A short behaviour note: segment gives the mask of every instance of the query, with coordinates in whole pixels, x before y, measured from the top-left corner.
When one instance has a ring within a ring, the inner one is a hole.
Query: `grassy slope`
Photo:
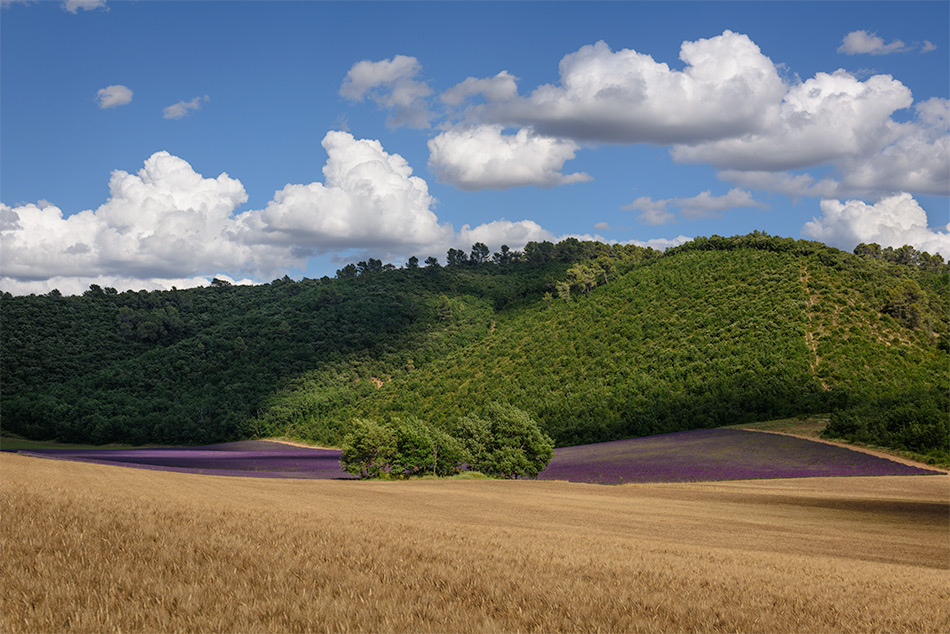
[[[0,629],[5,632],[150,631],[506,632],[510,631],[789,632],[949,632],[945,606],[950,602],[947,476],[851,478],[610,487],[522,481],[306,482],[191,476],[4,455],[0,461],[0,491],[4,512],[0,558],[5,564]]]
[[[465,414],[492,400],[507,401],[534,414],[561,446],[684,429],[724,425],[826,411],[840,402],[881,392],[940,389],[947,385],[946,357],[923,330],[911,331],[881,312],[882,294],[907,267],[864,261],[844,252],[831,264],[817,256],[744,249],[728,251],[679,253],[635,268],[628,274],[568,303],[556,299],[549,305],[541,301],[499,313],[487,337],[413,370],[391,368],[383,384],[346,399],[344,404],[311,423],[309,434],[325,442],[339,441],[336,435],[322,436],[324,427],[341,430],[352,417],[412,414],[437,422]]]

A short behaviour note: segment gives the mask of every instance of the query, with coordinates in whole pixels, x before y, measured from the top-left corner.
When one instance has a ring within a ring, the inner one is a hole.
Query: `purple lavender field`
[[[850,449],[781,435],[731,429],[712,429],[672,433],[640,438],[556,449],[554,457],[546,470],[539,475],[540,479],[605,484],[661,482],[681,482],[771,478],[792,478],[826,476],[868,476],[935,474],[940,472],[918,468]]]
[[[19,450],[21,454],[102,464],[211,475],[282,478],[337,479],[348,479],[356,477],[343,471],[340,465],[341,452],[337,450],[298,447],[276,442],[255,440],[182,448],[116,449],[39,449]]]
[[[552,461],[539,479],[603,484],[706,481],[746,479],[834,476],[917,475],[939,473],[840,447],[786,436],[733,429],[714,429],[672,433],[648,437],[556,449]],[[121,466],[212,475],[279,478],[348,479],[356,477],[341,470],[339,450],[296,447],[277,442],[255,440],[185,448],[127,449],[39,449],[19,450],[21,454]]]

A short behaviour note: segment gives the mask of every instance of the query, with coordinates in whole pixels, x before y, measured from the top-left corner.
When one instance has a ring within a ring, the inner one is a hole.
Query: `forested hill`
[[[292,281],[287,278],[262,286],[119,293],[94,287],[81,296],[2,297],[2,429],[29,437],[108,442],[198,443],[280,433],[330,444],[338,443],[354,418],[414,416],[438,425],[499,400],[533,414],[559,445],[573,444],[829,411],[836,435],[939,455],[946,454],[950,376],[948,345],[950,267],[928,254],[861,244],[853,255],[816,243],[758,235],[702,238],[662,254],[646,249],[569,241],[528,245],[524,253],[450,250],[447,266],[410,264],[398,269],[373,260],[342,268],[335,279]]]

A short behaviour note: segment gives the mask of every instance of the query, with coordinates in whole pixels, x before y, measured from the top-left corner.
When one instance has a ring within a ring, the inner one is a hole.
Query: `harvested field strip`
[[[506,631],[793,632],[949,632],[950,476],[823,478],[606,487],[558,482],[494,481],[358,482],[215,477],[130,469],[4,454],[0,459],[4,577],[0,622],[2,632],[182,631],[223,632],[281,631],[384,632]]]

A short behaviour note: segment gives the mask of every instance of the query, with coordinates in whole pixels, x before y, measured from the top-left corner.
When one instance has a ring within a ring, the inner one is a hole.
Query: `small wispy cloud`
[[[163,118],[168,119],[180,119],[186,116],[190,110],[200,110],[202,102],[208,102],[210,99],[207,94],[202,97],[196,97],[189,102],[182,101],[166,107],[163,110]]]
[[[861,54],[882,55],[908,51],[913,48],[905,45],[903,41],[897,39],[885,45],[883,38],[874,33],[870,33],[864,30],[849,32],[843,39],[841,46],[836,50],[840,53],[851,55]]]
[[[76,14],[80,8],[85,11],[89,11],[101,8],[108,10],[106,4],[106,0],[64,0],[62,6],[65,11]]]
[[[639,211],[640,213],[637,219],[639,223],[652,226],[656,226],[668,224],[674,221],[675,216],[666,208],[673,199],[654,200],[650,197],[643,196],[638,198],[631,203],[622,207],[623,210],[632,211]]]
[[[637,221],[643,224],[656,226],[673,222],[675,218],[674,214],[667,210],[669,206],[678,207],[683,216],[692,219],[715,217],[728,210],[740,208],[753,208],[764,209],[768,207],[765,203],[755,200],[748,191],[735,188],[721,196],[714,196],[708,190],[689,198],[675,198],[655,200],[649,197],[640,197],[631,203],[622,207],[622,209],[632,211],[641,211]]]
[[[97,103],[101,109],[107,109],[125,105],[131,102],[133,97],[133,91],[124,85],[111,85],[97,91]]]

